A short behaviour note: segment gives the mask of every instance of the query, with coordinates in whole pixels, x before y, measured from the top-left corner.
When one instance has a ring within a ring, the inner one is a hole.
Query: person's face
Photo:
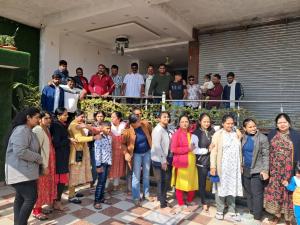
[[[192,77],[190,78],[189,78],[188,82],[189,80],[189,84],[192,84],[190,85],[194,84],[195,79]]]
[[[114,76],[118,74],[118,69],[114,68],[111,68],[111,74]]]
[[[106,69],[103,65],[99,65],[101,66],[98,66],[98,72],[100,75],[104,75],[106,71]]]
[[[62,115],[58,116],[58,120],[62,122],[66,122],[68,118],[68,114],[67,110],[65,111],[64,112]]]
[[[142,117],[142,113],[141,110],[135,110],[133,113],[137,116],[140,121]]]
[[[257,128],[256,124],[252,121],[251,121],[247,123],[246,127],[244,127],[245,132],[247,132],[249,134],[255,134],[257,132]]]
[[[79,76],[83,76],[83,71],[79,69],[80,70],[76,70],[76,75]]]
[[[67,69],[67,65],[60,65],[59,68],[60,71],[66,71]]]
[[[165,74],[166,72],[166,67],[164,66],[160,66],[159,69],[159,73],[161,74]]]
[[[175,75],[175,81],[178,82],[182,80],[182,76],[180,75]]]
[[[208,77],[205,76],[204,78],[204,82],[209,82],[210,81]]]
[[[31,128],[32,128],[38,125],[40,120],[40,114],[38,113],[33,116],[32,117],[28,116],[27,117],[27,125]]]
[[[225,131],[230,132],[233,130],[234,124],[234,120],[231,118],[227,118],[225,122],[222,124]]]
[[[61,79],[57,77],[56,77],[52,79],[52,81],[55,86],[59,86],[60,82],[61,84]]]
[[[109,126],[104,126],[103,128],[102,126],[102,131],[105,135],[109,135],[111,130],[111,127]]]
[[[47,114],[42,118],[40,119],[40,123],[42,126],[49,127],[51,123],[51,116],[48,114]]]
[[[85,121],[85,115],[83,114],[78,116],[77,115],[76,120],[77,122],[82,123]]]
[[[147,73],[149,75],[153,75],[154,73],[154,69],[151,65],[149,68],[148,66]]]
[[[189,121],[187,117],[182,117],[179,123],[180,128],[185,130],[188,129],[189,125]]]
[[[278,128],[280,132],[287,132],[289,130],[290,126],[289,122],[283,117],[280,117],[277,122],[277,128]]]
[[[115,125],[119,124],[120,122],[120,120],[115,113],[112,113],[111,118],[112,123]]]
[[[234,78],[233,76],[228,76],[227,78],[227,82],[230,84],[233,82]]]
[[[160,117],[160,119],[159,120],[162,125],[167,126],[169,124],[170,118],[168,114],[167,113],[163,113]]]
[[[74,81],[68,81],[67,84],[69,87],[69,88],[73,89],[75,85]]]
[[[102,113],[98,113],[96,116],[96,121],[100,123],[104,121],[105,118]]]
[[[208,116],[204,116],[200,122],[200,126],[201,128],[206,130],[210,127],[211,123],[210,118]]]
[[[220,81],[217,77],[213,76],[212,75],[212,80],[213,84],[219,84],[220,82]]]
[[[138,67],[136,66],[132,66],[131,69],[133,73],[137,73],[138,69]]]

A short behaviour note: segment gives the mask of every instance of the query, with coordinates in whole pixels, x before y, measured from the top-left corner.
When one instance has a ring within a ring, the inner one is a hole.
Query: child
[[[295,176],[292,177],[289,184],[288,181],[284,180],[282,183],[286,188],[288,190],[293,192],[293,196],[294,212],[296,221],[298,225],[300,225],[300,162],[297,162],[297,164],[295,170]]]
[[[102,122],[101,126],[102,128],[101,140],[96,140],[94,144],[95,148],[95,153],[96,171],[98,175],[98,182],[96,187],[95,196],[94,208],[98,210],[102,208],[101,203],[105,203],[104,195],[104,191],[106,182],[110,167],[112,164],[112,139],[110,135],[111,127],[111,126],[110,122]]]
[[[214,87],[214,85],[212,81],[211,80],[211,73],[207,74],[204,76],[204,82],[202,86],[200,86],[201,91],[205,92],[210,89],[213,89]]]

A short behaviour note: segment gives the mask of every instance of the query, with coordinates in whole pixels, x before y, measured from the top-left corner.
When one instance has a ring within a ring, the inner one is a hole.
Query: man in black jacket
[[[244,92],[243,87],[240,82],[236,82],[235,78],[235,74],[233,72],[229,72],[227,75],[227,83],[224,88],[223,93],[222,99],[225,100],[241,100],[244,96]],[[232,102],[224,102],[224,107],[227,108],[233,108],[239,104]]]

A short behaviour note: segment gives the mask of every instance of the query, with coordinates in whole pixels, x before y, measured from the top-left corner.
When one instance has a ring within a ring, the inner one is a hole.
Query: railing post
[[[237,120],[237,127],[239,127],[240,121],[240,102],[238,102],[238,107]]]
[[[146,98],[145,103],[145,110],[149,109],[148,108],[148,98]]]
[[[164,111],[165,111],[166,95],[166,94],[164,91],[162,94],[162,105],[161,110]]]

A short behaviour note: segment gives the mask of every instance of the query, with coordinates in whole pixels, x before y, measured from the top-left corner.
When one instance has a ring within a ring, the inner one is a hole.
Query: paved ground
[[[67,196],[64,194],[65,203],[68,208],[68,211],[63,213],[55,212],[49,215],[49,220],[41,222],[30,216],[30,224],[37,224],[82,225],[99,224],[106,225],[110,224],[115,225],[129,224],[136,225],[160,224],[169,225],[177,224],[186,225],[195,225],[199,224],[208,225],[229,225],[234,223],[227,220],[220,221],[214,218],[215,212],[214,202],[212,200],[208,215],[198,207],[193,208],[193,212],[187,214],[180,213],[176,215],[166,212],[162,212],[157,208],[158,202],[143,202],[142,207],[135,207],[131,200],[127,198],[125,193],[121,192],[115,193],[111,197],[112,205],[103,205],[103,209],[98,211],[93,208],[93,202],[94,196],[88,188],[82,186],[81,191],[84,195],[81,205],[70,204],[66,202]],[[2,186],[0,189],[0,225],[13,225],[13,210],[14,192],[12,188],[7,186]],[[242,222],[235,224],[248,225],[253,225],[253,221],[247,217],[250,215],[245,213],[246,209],[238,206],[238,211],[242,217]],[[265,218],[263,224],[265,225],[269,224],[267,218]],[[171,195],[170,202],[176,204]],[[200,200],[196,199],[197,203]]]

